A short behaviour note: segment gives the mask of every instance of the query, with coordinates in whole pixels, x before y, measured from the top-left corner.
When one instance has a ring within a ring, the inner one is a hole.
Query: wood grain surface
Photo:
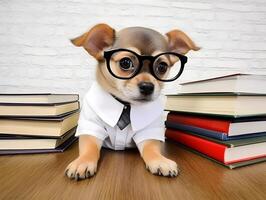
[[[175,199],[194,199],[198,200],[203,199],[235,199],[262,200],[266,200],[266,162],[233,170],[228,169],[198,155],[192,153],[178,146],[176,143],[167,141],[164,145],[164,154],[178,163],[181,169],[181,174],[176,178],[171,178],[155,176],[151,174],[146,170],[137,150],[115,151],[103,149],[101,153],[101,158],[96,176],[90,179],[77,182],[70,180],[64,176],[64,170],[68,163],[74,159],[78,154],[78,147],[77,143],[63,153],[53,154],[20,155],[10,156],[0,156],[0,199],[8,200],[19,199],[35,199],[39,200],[46,199],[82,199],[90,200],[107,199],[109,200],[114,199],[118,200],[123,199],[151,200],[162,199],[170,200]]]

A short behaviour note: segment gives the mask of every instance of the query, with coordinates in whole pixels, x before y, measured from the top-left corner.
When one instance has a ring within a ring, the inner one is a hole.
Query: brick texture
[[[176,28],[183,30],[201,47],[201,51],[188,53],[189,61],[181,78],[174,83],[167,83],[164,93],[177,91],[179,81],[191,80],[195,78],[206,77],[234,72],[240,72],[266,74],[266,0],[227,0],[218,2],[209,0],[189,0],[185,1],[163,0],[144,1],[140,0],[126,0],[122,1],[112,0],[45,0],[41,1],[27,0],[0,0],[0,93],[23,92],[42,92],[79,93],[82,97],[94,79],[95,66],[96,62],[81,48],[76,48],[68,40],[84,32],[93,25],[102,22],[107,23],[118,30],[130,26],[143,26],[152,28],[164,33]]]

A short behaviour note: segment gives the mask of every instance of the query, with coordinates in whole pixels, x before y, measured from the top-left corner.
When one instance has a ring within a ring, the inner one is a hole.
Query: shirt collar
[[[115,127],[120,117],[124,107],[124,105],[118,101],[110,94],[101,88],[101,86],[96,82],[94,82],[89,91],[89,96],[88,102],[91,107],[102,120],[106,123],[112,127]],[[161,98],[159,98],[150,102],[137,105],[131,105],[130,118],[133,131],[137,131],[143,129],[151,123],[160,116],[163,112],[163,104]]]

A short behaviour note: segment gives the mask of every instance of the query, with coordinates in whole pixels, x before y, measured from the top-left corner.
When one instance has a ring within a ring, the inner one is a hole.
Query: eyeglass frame
[[[184,69],[184,67],[187,62],[188,58],[185,56],[181,54],[179,54],[175,52],[164,52],[159,54],[155,56],[144,55],[140,55],[133,51],[128,49],[122,48],[118,48],[120,49],[116,49],[104,51],[104,57],[106,61],[107,67],[108,70],[110,74],[116,78],[121,79],[127,80],[132,78],[136,76],[141,70],[143,67],[143,62],[144,60],[148,60],[151,62],[149,63],[150,73],[158,80],[164,82],[168,82],[176,80],[182,73]],[[138,69],[129,77],[121,77],[114,74],[112,70],[111,71],[110,62],[111,58],[114,53],[118,52],[120,51],[125,51],[129,52],[133,54],[138,58],[139,64]],[[174,77],[170,79],[166,80],[161,79],[155,75],[153,67],[154,61],[160,56],[166,54],[170,54],[174,55],[178,57],[181,63],[180,69],[177,75]]]

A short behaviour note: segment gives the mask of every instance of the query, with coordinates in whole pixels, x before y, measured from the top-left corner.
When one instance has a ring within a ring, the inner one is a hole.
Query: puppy
[[[67,166],[65,173],[67,177],[78,180],[88,178],[94,175],[97,169],[97,165],[100,155],[100,150],[102,146],[117,150],[121,150],[137,146],[148,170],[153,174],[175,177],[180,173],[177,164],[173,161],[163,156],[160,150],[160,144],[164,141],[163,106],[160,96],[160,92],[163,86],[163,82],[175,80],[182,72],[187,58],[183,55],[192,50],[200,50],[193,41],[183,32],[179,30],[173,30],[163,35],[151,29],[140,27],[129,27],[117,32],[112,28],[106,24],[98,24],[82,35],[70,41],[76,46],[82,47],[99,62],[96,71],[96,81],[85,96],[78,124],[76,136],[79,136],[79,156]],[[178,63],[173,72],[169,71]]]

